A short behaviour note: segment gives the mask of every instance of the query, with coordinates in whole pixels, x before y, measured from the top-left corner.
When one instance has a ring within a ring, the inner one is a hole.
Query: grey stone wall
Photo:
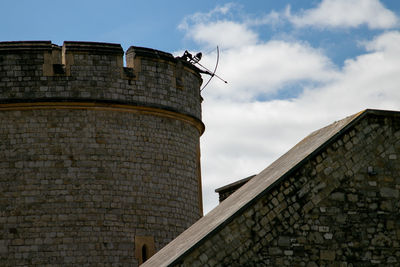
[[[198,245],[182,259],[178,266],[377,266],[398,266],[400,262],[400,146],[400,121],[398,117],[387,118],[370,115],[342,135],[338,140],[307,162],[293,174],[281,180],[270,188],[267,194],[255,201],[240,214]]]
[[[176,111],[201,119],[201,99],[199,89],[202,81],[198,72],[190,65],[178,61],[170,54],[155,50],[137,47],[131,47],[127,52],[127,58],[135,57],[126,65],[130,68],[123,68],[123,50],[119,44],[112,44],[81,42],[65,42],[62,48],[54,45],[49,42],[0,42],[0,102],[6,102],[38,99],[42,100],[51,99],[63,99],[108,101],[160,107]],[[65,73],[60,73],[54,70],[53,64],[64,65]]]
[[[89,49],[73,53],[73,64],[65,64],[66,73],[43,76],[44,72],[51,72],[44,63],[48,47],[44,43],[45,51],[36,43],[29,49],[23,47],[13,53],[2,53],[0,44],[0,93],[2,102],[0,111],[0,266],[137,266],[134,243],[135,236],[153,236],[157,251],[201,217],[199,182],[199,138],[202,132],[200,117],[199,75],[191,69],[186,69],[184,74],[186,81],[183,88],[172,88],[169,83],[173,79],[174,59],[140,58],[141,67],[134,80],[121,76],[124,70],[119,65],[117,57],[112,51],[103,51],[97,46],[94,52]]]

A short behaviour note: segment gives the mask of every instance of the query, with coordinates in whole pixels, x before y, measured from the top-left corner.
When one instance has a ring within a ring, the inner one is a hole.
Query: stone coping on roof
[[[379,110],[367,109],[313,132],[301,141],[286,153],[253,178],[215,208],[176,238],[147,261],[142,266],[169,266],[174,264],[204,241],[209,236],[220,229],[231,221],[237,215],[260,197],[269,192],[269,188],[280,180],[294,172],[305,162],[318,153],[334,141],[360,120],[369,114],[384,116],[400,116],[400,112]]]
[[[252,178],[256,176],[257,175],[251,175],[251,176],[238,180],[232,183],[226,185],[219,188],[215,189],[215,192],[219,193],[224,191],[229,190],[238,186],[240,187],[241,186],[247,182]]]

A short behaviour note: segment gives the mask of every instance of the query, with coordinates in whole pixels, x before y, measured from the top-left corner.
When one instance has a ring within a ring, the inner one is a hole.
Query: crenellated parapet
[[[62,47],[53,44],[49,41],[25,41],[23,42],[0,42],[0,101],[4,103],[31,101],[58,101],[96,101],[154,107],[174,111],[200,119],[201,115],[200,103],[201,99],[199,90],[202,80],[197,68],[186,62],[174,57],[170,54],[152,49],[132,46],[126,51],[126,64],[125,68],[123,61],[124,52],[120,44],[89,42],[77,42],[65,41]]]
[[[200,87],[202,80],[198,69],[187,62],[168,53],[146,48],[130,47],[126,53],[126,65],[124,66],[124,52],[120,44],[85,42],[64,42],[62,48],[47,41],[29,41],[25,42],[0,42],[0,258],[0,266],[137,266],[168,243],[202,216],[202,204],[200,158],[200,137],[205,128],[201,120],[201,104]]]

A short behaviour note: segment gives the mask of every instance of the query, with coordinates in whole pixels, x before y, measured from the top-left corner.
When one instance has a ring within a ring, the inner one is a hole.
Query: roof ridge
[[[249,205],[269,191],[272,185],[276,183],[300,167],[306,161],[331,143],[368,114],[383,115],[393,114],[400,117],[400,112],[369,109],[361,111],[313,132],[303,139],[287,152],[280,157],[261,172],[250,180],[215,208],[176,238],[147,261],[141,266],[167,266],[178,262],[180,258],[188,253],[198,245],[207,237],[228,223],[238,214]]]

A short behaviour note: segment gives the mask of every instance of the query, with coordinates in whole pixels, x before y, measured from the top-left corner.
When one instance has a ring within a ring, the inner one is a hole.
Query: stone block
[[[345,194],[341,192],[336,192],[332,193],[329,197],[331,199],[337,201],[345,201]]]
[[[334,261],[336,256],[336,252],[333,250],[321,250],[320,253],[320,258],[321,260],[330,261]]]
[[[287,247],[291,245],[290,238],[291,237],[285,236],[279,236],[278,239],[278,244],[279,246],[283,246]]]
[[[379,192],[382,197],[389,198],[399,198],[399,190],[397,189],[387,187],[383,187],[381,188],[380,188]]]
[[[280,255],[282,254],[282,250],[278,247],[272,247],[268,248],[268,253],[271,255]]]

